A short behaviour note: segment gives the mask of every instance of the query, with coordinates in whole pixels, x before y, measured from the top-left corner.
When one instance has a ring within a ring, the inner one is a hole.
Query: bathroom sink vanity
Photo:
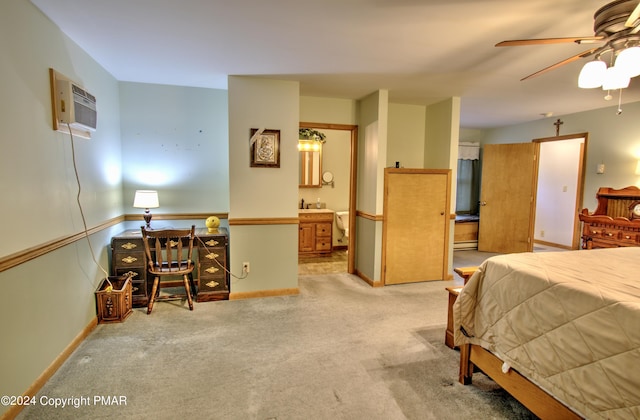
[[[332,239],[334,213],[332,210],[324,209],[301,209],[299,212],[299,256],[317,256],[331,254],[333,237]]]

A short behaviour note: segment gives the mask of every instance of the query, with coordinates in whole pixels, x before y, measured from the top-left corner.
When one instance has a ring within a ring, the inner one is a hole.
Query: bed
[[[541,418],[640,418],[640,247],[557,252],[508,254],[490,258],[483,263],[461,291],[454,305],[454,341],[461,349],[460,382],[470,384],[475,369],[480,369]]]

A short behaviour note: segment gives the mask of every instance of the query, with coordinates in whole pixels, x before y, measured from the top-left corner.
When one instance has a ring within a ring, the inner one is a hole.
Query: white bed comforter
[[[483,263],[461,292],[454,306],[454,331],[456,344],[473,343],[488,349],[509,365],[587,418],[626,419],[640,419],[640,247],[559,252],[510,254],[493,257]]]

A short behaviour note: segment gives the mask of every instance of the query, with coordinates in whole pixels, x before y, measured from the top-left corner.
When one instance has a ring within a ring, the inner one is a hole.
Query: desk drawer
[[[115,272],[117,276],[122,276],[127,275],[131,276],[132,290],[132,294],[134,298],[141,296],[146,299],[146,270],[142,267],[137,268],[116,268]]]
[[[218,260],[222,266],[218,265],[215,261],[200,262],[199,267],[199,282],[197,298],[197,302],[202,302],[218,300],[227,300],[229,297],[229,277],[224,269],[226,259]]]
[[[121,239],[114,239],[112,245],[114,251],[139,251],[144,252],[143,242],[141,238],[125,238]]]
[[[145,263],[145,256],[144,252],[136,251],[116,251],[113,256],[114,260],[114,267],[118,268],[127,267],[144,267]]]
[[[220,235],[210,235],[201,237],[202,243],[198,242],[198,271],[199,283],[197,301],[202,302],[218,300],[226,300],[229,296],[229,277],[225,270],[228,263],[227,244],[227,237]]]
[[[200,282],[198,291],[198,295],[215,292],[229,292],[228,287],[226,283],[226,276],[222,276],[214,277],[200,277],[199,282]]]

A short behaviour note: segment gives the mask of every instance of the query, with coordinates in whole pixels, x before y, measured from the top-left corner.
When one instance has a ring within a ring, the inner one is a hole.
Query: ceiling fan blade
[[[540,70],[521,79],[523,81],[540,75],[547,72],[555,69],[564,65],[572,62],[589,56],[595,53],[603,47],[599,47],[597,48],[593,48],[568,58],[564,60]]]
[[[601,36],[587,36],[585,37],[574,37],[552,38],[533,39],[517,40],[508,40],[500,42],[495,45],[496,47],[515,46],[538,45],[554,44],[567,43],[574,42],[580,44],[584,43],[597,42],[605,38]]]
[[[625,24],[626,27],[633,27],[636,21],[640,16],[640,1],[633,11],[629,16]]]

